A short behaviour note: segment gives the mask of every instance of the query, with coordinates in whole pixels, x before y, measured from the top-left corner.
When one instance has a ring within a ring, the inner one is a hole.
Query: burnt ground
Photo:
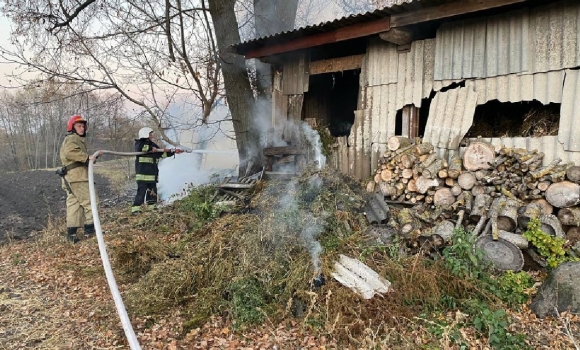
[[[60,184],[60,177],[52,170],[29,171],[0,174],[0,245],[12,240],[22,240],[32,237],[37,232],[46,228],[49,218],[65,218],[66,206],[65,202],[66,194]],[[109,182],[105,177],[95,174],[96,190],[102,203],[107,203],[117,196],[110,189]]]

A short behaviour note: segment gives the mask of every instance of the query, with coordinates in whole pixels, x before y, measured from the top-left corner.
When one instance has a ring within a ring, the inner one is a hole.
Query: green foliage
[[[485,275],[485,271],[490,265],[483,260],[481,252],[473,249],[475,238],[471,233],[461,229],[456,229],[453,234],[452,239],[452,245],[448,246],[443,250],[444,262],[445,267],[449,270],[451,274],[460,278],[465,278],[476,279],[481,278]]]
[[[336,138],[330,134],[329,130],[327,125],[323,125],[321,124],[317,129],[318,134],[319,134],[322,147],[322,154],[326,157],[330,157],[332,152],[332,145],[336,142]]]
[[[522,335],[513,335],[507,330],[510,323],[505,310],[501,309],[494,310],[485,302],[475,299],[467,301],[465,304],[471,317],[471,321],[476,330],[483,335],[488,337],[488,344],[494,349],[528,349]]]
[[[197,186],[191,186],[186,190],[188,194],[185,198],[181,199],[177,204],[177,206],[181,211],[186,212],[193,213],[198,221],[198,225],[200,226],[204,223],[218,217],[223,212],[223,208],[216,205],[213,201],[216,189],[210,185]]]
[[[254,325],[261,324],[264,319],[264,315],[261,310],[267,303],[265,298],[263,288],[259,281],[251,277],[234,280],[230,285],[231,300],[233,316],[234,316],[234,327],[238,329],[239,328],[248,325]]]
[[[566,255],[566,251],[564,248],[565,241],[561,238],[549,235],[541,230],[541,221],[537,218],[532,218],[528,223],[526,231],[522,234],[537,250],[540,255],[546,258],[546,262],[550,268],[554,268],[564,262],[573,261],[578,261],[578,259]]]
[[[526,272],[522,271],[515,273],[512,271],[507,271],[498,277],[497,282],[498,282],[500,298],[510,306],[513,307],[525,303],[529,298],[529,294],[528,290],[533,286],[534,282],[533,278]]]
[[[440,301],[441,306],[451,309],[459,308],[467,313],[466,323],[473,325],[482,336],[487,336],[489,345],[495,349],[522,349],[526,347],[521,335],[514,335],[508,332],[509,319],[504,309],[499,305],[495,306],[483,300],[490,300],[490,296],[494,296],[511,306],[517,305],[525,302],[529,297],[526,292],[533,284],[532,278],[525,272],[514,273],[509,271],[497,278],[492,277],[489,263],[485,262],[480,251],[474,248],[475,237],[462,229],[454,230],[452,238],[453,244],[444,249],[443,254],[445,258],[444,266],[452,275],[467,281],[472,281],[477,284],[479,290],[483,291],[481,295],[473,295],[468,299],[461,299],[448,295],[443,296]],[[442,323],[441,328],[445,328],[445,334],[461,348],[463,344],[460,337],[455,336],[453,330],[446,329]]]

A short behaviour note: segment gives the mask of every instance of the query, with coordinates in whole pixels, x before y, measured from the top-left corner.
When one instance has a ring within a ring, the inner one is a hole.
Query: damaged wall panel
[[[407,105],[420,106],[423,98],[428,97],[433,88],[433,70],[435,55],[435,39],[428,39],[413,42],[409,52],[398,52],[395,45],[379,40],[372,40],[369,46],[369,52],[361,73],[364,81],[371,82],[367,85],[364,106],[370,110],[369,124],[373,126],[370,135],[371,141],[369,145],[371,154],[371,164],[373,172],[377,165],[378,157],[387,150],[386,145],[388,138],[394,135],[397,111]],[[386,57],[378,57],[382,54]]]
[[[474,89],[472,84],[467,84],[466,87],[451,89],[445,92],[438,93],[432,100],[424,136],[424,142],[430,142],[435,147],[453,150],[459,148],[459,143],[472,125],[475,109],[477,105],[477,94]]]
[[[559,125],[558,141],[563,144],[564,150],[578,152],[580,152],[580,136],[578,132],[578,126],[580,126],[580,70],[567,70],[566,72],[561,109],[561,113]]]
[[[562,88],[564,81],[564,71],[552,71],[554,72],[541,73],[526,75],[512,74],[484,79],[470,80],[475,86],[478,96],[478,104],[482,105],[491,100],[497,100],[501,102],[513,102],[537,100],[543,104],[558,103],[562,103]]]

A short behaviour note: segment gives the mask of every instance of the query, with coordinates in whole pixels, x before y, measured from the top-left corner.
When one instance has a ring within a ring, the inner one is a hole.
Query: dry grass
[[[310,181],[316,173],[310,173],[292,186],[271,182],[255,195],[247,212],[224,214],[197,229],[192,214],[173,206],[135,217],[114,209],[103,210],[101,217],[109,252],[124,300],[143,348],[271,348],[275,344],[280,348],[298,348],[365,349],[456,348],[447,332],[461,328],[463,337],[473,349],[485,348],[486,344],[472,327],[460,327],[463,317],[460,313],[441,314],[437,320],[424,318],[436,309],[442,296],[466,298],[484,295],[473,283],[451,276],[439,263],[417,256],[404,258],[385,250],[383,246],[371,246],[363,235],[367,225],[361,209],[365,201],[361,185],[335,174],[319,173],[323,186],[317,190]],[[65,243],[63,218],[50,220],[48,229],[34,242],[11,244],[0,248],[0,274],[11,277],[0,280],[0,349],[108,349],[127,348],[104,276],[95,239],[84,240],[75,245]],[[392,292],[366,301],[329,277],[338,253],[358,258],[393,283]],[[258,311],[264,315],[265,323],[234,333],[230,332],[235,319],[236,289],[232,286],[248,280],[255,281],[266,303]],[[526,313],[513,313],[534,348],[564,349],[571,344],[567,336],[556,331],[558,320],[535,320]],[[320,265],[327,282],[314,291],[310,283],[315,273],[312,253],[302,235],[304,226],[316,224],[325,221],[324,229],[316,239],[322,246]],[[430,326],[435,321],[440,325],[447,325],[442,337],[433,336]],[[284,194],[292,194],[300,200],[292,205],[279,206]]]

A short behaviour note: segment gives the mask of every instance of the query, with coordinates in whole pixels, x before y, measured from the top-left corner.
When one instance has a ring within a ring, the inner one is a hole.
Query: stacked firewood
[[[462,157],[454,156],[448,162],[437,156],[432,145],[428,143],[414,143],[406,137],[395,136],[388,139],[387,150],[380,158],[376,173],[367,185],[367,191],[381,193],[388,202],[417,205],[428,205],[438,213],[429,230],[438,233],[438,241],[444,241],[456,225],[439,219],[451,215],[439,215],[443,212],[458,214],[461,210],[461,219],[465,216],[465,225],[471,225],[475,234],[492,233],[495,239],[501,237],[524,249],[528,244],[520,235],[531,217],[540,217],[543,230],[553,235],[564,237],[568,235],[580,236],[580,185],[580,167],[557,159],[544,166],[544,154],[537,150],[530,151],[519,148],[502,148],[498,151],[489,143],[479,140],[470,143],[466,148]],[[416,236],[424,235],[420,227],[425,225],[411,225],[412,229],[401,233]],[[404,212],[398,221],[404,225],[420,216],[415,212],[414,216]]]

